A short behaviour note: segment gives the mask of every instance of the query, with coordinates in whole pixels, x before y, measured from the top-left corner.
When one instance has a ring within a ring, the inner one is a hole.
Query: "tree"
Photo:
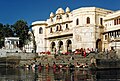
[[[4,37],[13,37],[14,35],[14,33],[12,29],[12,25],[7,24],[3,26],[3,31],[4,29],[3,33],[4,31]]]
[[[4,25],[0,23],[0,47],[1,49],[4,45],[4,41],[5,37],[10,37],[14,35],[14,34],[11,28],[11,25],[8,24]]]
[[[29,32],[29,28],[27,24],[28,23],[23,20],[19,20],[12,26],[13,32],[14,30],[14,35],[15,37],[19,37],[20,39],[19,44],[19,48],[22,48],[26,43],[26,41],[30,39],[30,36],[28,32]]]
[[[4,45],[4,36],[3,25],[4,24],[0,23],[0,47],[1,49]]]

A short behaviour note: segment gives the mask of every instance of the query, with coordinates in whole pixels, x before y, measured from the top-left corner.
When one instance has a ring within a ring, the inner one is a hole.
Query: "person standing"
[[[86,56],[86,51],[85,49],[83,53],[85,59]]]
[[[41,63],[39,63],[38,70],[41,71],[42,67]]]

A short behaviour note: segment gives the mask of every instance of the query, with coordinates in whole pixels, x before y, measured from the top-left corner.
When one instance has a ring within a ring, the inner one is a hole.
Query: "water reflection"
[[[110,80],[115,81],[119,81],[120,79],[120,71],[118,70],[110,70],[98,71],[82,70],[78,69],[76,70],[69,70],[53,69],[44,69],[37,71],[39,70],[27,69],[8,69],[0,68],[0,81],[112,81]]]

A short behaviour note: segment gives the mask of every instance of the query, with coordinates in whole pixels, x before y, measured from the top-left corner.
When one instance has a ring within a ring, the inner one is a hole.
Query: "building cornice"
[[[120,29],[117,29],[117,30],[105,31],[101,34],[105,34],[111,32],[120,31]]]
[[[66,34],[54,36],[50,37],[46,37],[45,39],[52,39],[64,37],[71,36],[73,36],[73,33],[69,34]]]
[[[119,17],[120,17],[119,13],[120,15],[120,11],[117,11],[111,14],[106,15],[105,20],[104,18],[105,21],[115,19]]]
[[[47,26],[49,24],[43,23],[39,23],[41,24],[35,24],[30,26],[32,27],[44,25]]]
[[[51,24],[53,25],[49,25],[45,28],[47,28],[58,25],[58,24],[62,24],[74,22],[72,20],[71,21],[67,21],[59,23]]]
[[[47,26],[48,24],[47,25],[46,21],[36,21],[32,23],[31,27],[43,25]]]

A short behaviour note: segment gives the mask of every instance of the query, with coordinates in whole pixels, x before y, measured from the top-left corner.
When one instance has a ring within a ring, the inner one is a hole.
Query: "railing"
[[[54,37],[66,35],[72,34],[72,29],[68,29],[68,30],[61,31],[57,31],[49,34],[48,35],[46,38]]]

